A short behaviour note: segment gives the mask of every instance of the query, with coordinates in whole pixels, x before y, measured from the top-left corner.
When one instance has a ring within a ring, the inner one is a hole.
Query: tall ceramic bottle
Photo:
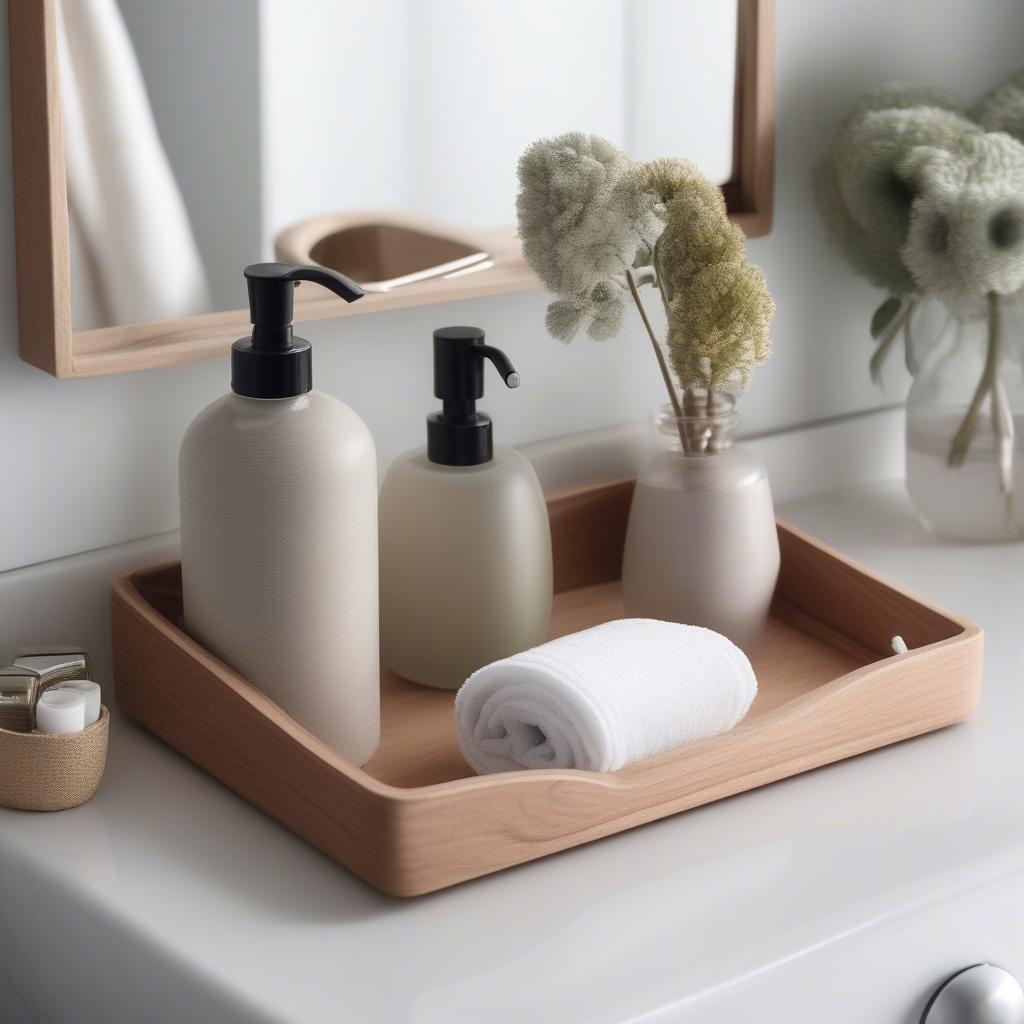
[[[382,659],[384,664],[408,680],[438,688],[457,689],[476,668],[537,645],[547,639],[552,601],[552,558],[549,520],[540,484],[529,461],[515,450],[493,445],[491,419],[476,409],[476,400],[484,395],[484,362],[492,361],[508,387],[519,387],[519,377],[504,352],[484,344],[484,332],[474,327],[448,327],[434,332],[434,392],[444,407],[427,418],[428,446],[400,455],[388,469],[380,494]]]
[[[232,391],[199,414],[186,432],[179,455],[184,626],[192,637],[268,695],[292,717],[350,761],[365,764],[379,744],[379,690],[376,457],[369,429],[351,409],[331,396],[312,390],[310,343],[292,335],[293,290],[299,281],[314,281],[352,302],[363,294],[359,286],[331,270],[271,263],[246,267],[253,331],[231,347]]]

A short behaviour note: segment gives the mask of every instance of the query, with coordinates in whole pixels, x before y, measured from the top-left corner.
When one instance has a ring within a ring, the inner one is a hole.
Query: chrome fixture
[[[1004,969],[991,964],[983,963],[967,967],[947,979],[932,996],[921,1017],[921,1024],[1024,1024],[1024,990],[1014,976]]]

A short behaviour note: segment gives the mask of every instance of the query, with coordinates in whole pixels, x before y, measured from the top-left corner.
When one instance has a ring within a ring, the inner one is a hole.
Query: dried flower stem
[[[901,304],[900,310],[886,329],[878,343],[869,365],[869,369],[872,381],[877,386],[881,386],[882,380],[881,374],[885,363],[902,329],[907,326],[915,305],[915,300],[901,295],[899,300]],[[905,339],[905,344],[910,344]]]
[[[683,433],[683,427],[681,420],[683,409],[680,404],[679,398],[660,344],[650,320],[645,306],[642,300],[633,270],[626,270],[626,279],[631,294],[640,314],[643,323],[654,350],[676,419],[681,441],[684,451],[689,451],[689,445]]]
[[[1020,539],[1021,531],[1018,525],[1014,472],[1014,454],[1016,430],[1011,405],[1004,384],[997,371],[992,392],[992,423],[996,441],[997,458],[1001,490],[1004,496],[1005,511],[1008,534],[1013,539]]]
[[[676,404],[677,416],[686,416],[685,422],[680,421],[679,430],[684,452],[688,454],[698,453],[700,439],[695,433],[692,417],[698,416],[696,397],[692,389],[684,388],[682,410]],[[662,263],[661,254],[660,235],[652,250],[652,263],[655,273],[655,282],[658,288],[666,318],[668,318],[670,311],[670,296],[667,287],[669,276]]]
[[[919,372],[919,368],[913,346],[913,339],[912,330],[914,314],[918,304],[918,299],[911,297],[907,299],[907,307],[906,316],[903,323],[904,361],[908,374],[912,377],[916,377]]]
[[[972,442],[985,398],[994,391],[1002,346],[1001,311],[998,293],[990,292],[987,297],[988,303],[988,342],[984,369],[965,416],[952,442],[946,463],[951,467],[957,467],[963,464]]]
[[[684,428],[688,439],[688,446],[686,450],[688,454],[701,454],[701,439],[695,419],[701,415],[698,397],[696,390],[691,388],[686,388],[683,392],[683,408],[686,419]]]

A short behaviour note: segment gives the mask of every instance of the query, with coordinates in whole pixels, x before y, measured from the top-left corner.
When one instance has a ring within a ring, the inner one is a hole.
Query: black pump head
[[[243,272],[248,284],[250,317],[253,329],[250,337],[237,340],[232,347],[232,390],[239,394],[257,398],[288,398],[306,393],[312,389],[311,346],[305,339],[293,337],[292,327],[294,288],[302,281],[312,281],[330,289],[350,303],[364,295],[360,287],[342,274],[319,266],[300,267],[279,263],[263,263],[247,266]]]
[[[443,401],[442,411],[428,416],[428,438],[427,453],[430,461],[444,465],[469,466],[485,463],[493,458],[492,422],[487,415],[476,411],[475,402],[484,395],[484,359],[490,359],[509,388],[518,388],[521,379],[504,352],[485,344],[485,334],[480,328],[456,326],[434,331],[434,394]]]

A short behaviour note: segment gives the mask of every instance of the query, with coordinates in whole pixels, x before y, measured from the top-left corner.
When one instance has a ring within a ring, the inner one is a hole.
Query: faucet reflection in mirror
[[[770,353],[769,326],[775,308],[760,270],[746,261],[743,231],[729,222],[721,191],[685,159],[635,161],[602,137],[576,132],[535,142],[520,159],[518,213],[524,256],[545,285],[558,296],[548,307],[546,323],[552,336],[568,342],[584,325],[591,340],[609,339],[621,329],[628,297],[635,303],[647,332],[670,400],[658,423],[671,437],[671,444],[651,454],[641,468],[632,504],[623,564],[623,595],[628,614],[707,626],[749,648],[764,625],[778,574],[779,554],[770,489],[764,468],[751,456],[730,446],[736,423],[734,391],[741,390]],[[669,327],[664,346],[658,337],[639,289],[656,285]]]
[[[888,355],[902,337],[907,367],[915,379],[907,403],[907,485],[922,518],[937,535],[958,539],[1011,540],[1024,535],[1024,519],[1018,495],[1024,479],[1020,423],[1024,415],[1024,381],[1021,370],[1022,326],[1019,298],[1024,279],[1024,75],[1018,73],[968,109],[947,91],[926,87],[885,85],[862,96],[842,125],[815,180],[820,210],[829,236],[856,271],[890,294],[873,316],[870,329],[877,343],[870,370],[877,382]],[[928,321],[927,298],[937,299],[948,311],[941,331],[921,329]]]

